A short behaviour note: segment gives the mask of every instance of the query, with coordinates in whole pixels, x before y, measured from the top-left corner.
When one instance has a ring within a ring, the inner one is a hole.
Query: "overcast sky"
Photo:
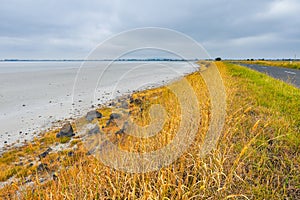
[[[254,0],[250,1],[234,0],[158,0],[145,1],[139,0],[51,0],[0,0],[0,58],[40,59],[44,58],[57,59],[69,58],[76,59],[85,58],[91,50],[104,40],[123,31],[135,28],[148,27],[159,27],[173,29],[189,36],[205,47],[212,57],[220,56],[224,58],[289,58],[300,57],[300,0]]]

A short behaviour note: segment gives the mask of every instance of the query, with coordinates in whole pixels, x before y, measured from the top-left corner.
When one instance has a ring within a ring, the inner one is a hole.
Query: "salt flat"
[[[180,62],[84,62],[0,62],[0,148],[3,148],[5,144],[11,144],[17,141],[21,142],[25,140],[29,140],[33,138],[34,134],[54,126],[57,121],[81,116],[91,109],[92,105],[96,106],[109,100],[136,90],[157,86],[196,70],[196,68],[192,63]]]

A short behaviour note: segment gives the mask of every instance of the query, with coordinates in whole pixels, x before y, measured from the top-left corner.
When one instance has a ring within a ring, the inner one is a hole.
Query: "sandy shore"
[[[35,134],[57,125],[60,120],[75,118],[84,114],[94,106],[104,103],[119,96],[138,90],[161,85],[169,81],[191,72],[195,70],[195,66],[187,63],[179,62],[165,62],[161,63],[149,62],[144,63],[140,62],[120,62],[111,64],[107,62],[92,62],[83,64],[79,62],[48,62],[32,63],[12,62],[14,63],[0,62],[0,151],[4,146],[32,139]]]

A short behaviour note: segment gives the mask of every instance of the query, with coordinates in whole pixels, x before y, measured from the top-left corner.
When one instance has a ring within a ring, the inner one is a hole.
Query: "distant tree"
[[[219,61],[223,60],[219,57],[215,58],[215,61]]]

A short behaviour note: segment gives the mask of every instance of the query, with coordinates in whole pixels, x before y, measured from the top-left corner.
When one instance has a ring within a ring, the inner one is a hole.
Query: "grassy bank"
[[[237,61],[240,63],[250,64],[254,64],[268,66],[281,67],[295,69],[300,69],[300,62],[298,61],[274,61],[260,60],[256,60],[254,61]]]
[[[215,199],[298,199],[300,194],[300,180],[299,176],[300,166],[300,90],[284,83],[252,70],[232,64],[220,62],[216,62],[224,81],[227,95],[227,114],[225,127],[216,149],[203,158],[199,157],[202,142],[209,125],[210,109],[210,102],[208,98],[208,92],[199,73],[194,73],[185,77],[195,90],[201,112],[200,126],[196,139],[187,151],[172,164],[157,171],[139,174],[118,171],[104,165],[87,152],[87,149],[80,137],[74,138],[70,141],[55,138],[58,129],[48,133],[23,147],[9,151],[2,155],[0,161],[0,181],[11,179],[11,183],[0,189],[0,197],[10,199],[125,199],[206,199],[210,198]],[[128,108],[135,123],[146,126],[150,120],[150,105],[160,104],[166,108],[166,121],[163,127],[155,137],[139,140],[129,135],[123,134],[114,134],[120,130],[114,123],[107,123],[112,112],[124,112],[123,108],[109,108],[103,107],[98,110],[104,115],[98,122],[101,128],[101,134],[107,134],[113,142],[125,150],[135,152],[144,152],[159,149],[169,143],[177,132],[180,125],[180,104],[168,86],[135,93],[128,101]],[[35,163],[36,157],[50,146],[57,145],[67,144],[65,150],[51,153]],[[170,85],[179,89],[182,85],[180,79]],[[42,180],[46,177],[51,177],[46,181]]]

